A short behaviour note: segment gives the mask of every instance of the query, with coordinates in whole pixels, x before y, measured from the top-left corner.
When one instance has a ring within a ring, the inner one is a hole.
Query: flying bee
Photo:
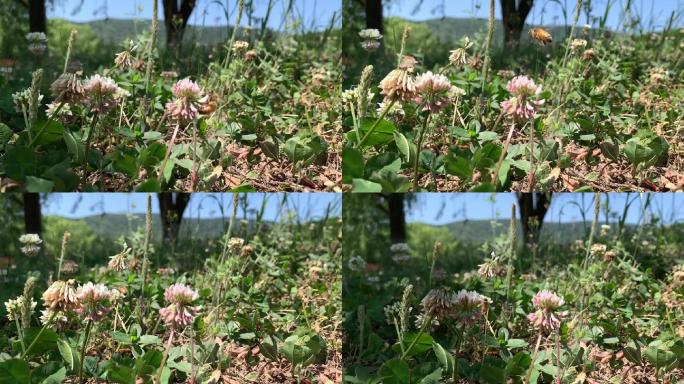
[[[552,42],[552,35],[546,30],[542,28],[532,28],[529,30],[529,34],[532,39],[536,40],[539,44],[543,46]]]
[[[212,113],[216,110],[218,105],[219,99],[218,95],[212,92],[211,92],[202,97],[199,101],[199,106],[198,111],[199,109],[200,114],[207,115]]]

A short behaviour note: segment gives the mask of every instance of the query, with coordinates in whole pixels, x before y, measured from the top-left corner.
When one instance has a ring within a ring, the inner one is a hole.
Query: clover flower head
[[[366,269],[367,265],[367,263],[363,257],[359,255],[355,255],[355,256],[350,257],[347,263],[348,268],[353,271],[361,271]]]
[[[119,87],[113,79],[96,74],[87,79],[83,88],[86,96],[85,104],[94,112],[101,113],[107,113],[112,109],[119,105],[120,100],[128,95],[128,92]]]
[[[39,244],[42,244],[42,240],[40,239],[39,235],[35,234],[25,234],[20,236],[19,241],[24,245],[21,249],[22,253],[28,256],[34,256],[38,254],[41,248]]]
[[[47,48],[47,38],[44,32],[30,32],[25,35],[28,42],[28,48],[33,54],[38,55],[42,54]]]
[[[392,117],[392,116],[397,117],[401,117],[405,116],[405,112],[401,104],[394,103],[387,112],[386,115]],[[378,115],[381,115],[390,104],[385,100],[381,101],[383,102],[378,103],[378,107],[376,111]]]
[[[122,252],[118,253],[117,255],[111,256],[107,266],[112,270],[119,272],[126,270],[128,265],[127,262],[128,257],[131,251],[131,247],[130,249],[124,241]]]
[[[533,297],[532,302],[536,310],[526,316],[536,330],[548,333],[559,329],[561,320],[567,315],[567,312],[556,311],[565,303],[563,299],[554,293],[547,290],[542,290]]]
[[[583,39],[574,39],[571,43],[571,49],[573,53],[576,53],[584,49],[587,45],[587,40]]]
[[[245,41],[242,41],[238,40],[233,43],[232,48],[233,51],[237,52],[245,50],[249,47],[249,43]]]
[[[419,104],[423,106],[423,110],[434,112],[439,112],[442,108],[446,106],[449,101],[450,93],[453,88],[449,80],[446,76],[439,74],[433,74],[430,70],[416,77],[415,82],[415,87],[417,96],[415,101]]]
[[[202,91],[198,84],[188,78],[181,79],[172,88],[172,92],[176,99],[167,103],[166,106],[167,113],[181,121],[190,121],[195,119],[198,114],[198,109],[200,106],[200,100],[202,95]]]
[[[232,252],[237,252],[241,250],[245,242],[246,241],[242,238],[237,237],[233,237],[229,239],[228,245]]]
[[[523,75],[512,78],[507,84],[507,89],[514,97],[501,103],[501,107],[506,114],[516,120],[526,120],[533,117],[538,107],[544,104],[544,99],[532,99],[542,92],[541,86],[535,84],[533,80]]]
[[[172,285],[166,289],[164,296],[166,301],[170,304],[166,307],[160,309],[160,314],[167,326],[178,328],[184,328],[192,324],[196,315],[200,308],[199,306],[191,306],[192,302],[196,300],[199,296],[196,292],[189,287],[178,283]]]
[[[384,95],[386,100],[391,100],[406,101],[412,99],[414,96],[416,91],[413,77],[409,71],[405,69],[394,69],[380,82],[379,87],[382,95]]]
[[[361,44],[362,48],[367,51],[374,51],[378,49],[381,45],[380,41],[383,37],[381,33],[376,29],[364,29],[359,32],[359,35],[363,40]]]
[[[76,282],[72,279],[65,281],[59,280],[52,283],[52,284],[42,295],[45,307],[52,310],[57,311],[67,312],[75,308],[78,303],[77,291],[74,286]]]
[[[473,324],[480,318],[481,318],[485,310],[491,302],[491,299],[474,291],[460,290],[453,299],[453,314],[456,319],[464,324]]]
[[[72,260],[64,260],[62,264],[60,269],[61,273],[68,274],[66,275],[71,275],[75,274],[78,270],[79,268],[79,264]]]
[[[485,259],[484,263],[479,265],[478,273],[480,277],[490,279],[497,276],[502,276],[505,271],[503,264],[500,258],[498,257],[492,251],[491,258]]]
[[[64,312],[60,311],[56,311],[49,309],[45,309],[41,311],[40,321],[42,325],[48,326],[56,324],[63,324],[67,322],[67,318]]]
[[[83,316],[84,314],[86,320],[93,321],[98,321],[104,317],[109,312],[111,308],[112,292],[103,284],[95,284],[89,282],[84,285],[80,286],[77,291],[77,296],[79,304],[75,311]]]
[[[451,316],[453,308],[455,295],[443,289],[433,289],[422,299],[421,304],[423,308],[423,313],[427,316],[432,316],[436,318],[443,318]]]
[[[62,102],[69,103],[76,103],[83,99],[85,94],[85,90],[79,78],[77,73],[66,72],[59,76],[51,85],[51,89],[52,93],[55,98],[54,102],[58,104]]]

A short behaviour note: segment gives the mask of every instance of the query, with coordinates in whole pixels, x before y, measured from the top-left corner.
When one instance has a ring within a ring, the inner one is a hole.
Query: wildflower
[[[123,251],[118,254],[110,257],[110,261],[108,263],[108,267],[112,270],[120,272],[126,269],[127,265],[126,261],[131,251],[131,247],[130,249],[124,241],[123,247]]]
[[[239,52],[245,50],[249,47],[249,43],[245,41],[235,41],[232,46],[232,50],[235,52]]]
[[[360,255],[351,256],[347,263],[348,268],[353,271],[361,271],[366,269],[367,264],[365,260]]]
[[[72,260],[64,260],[62,263],[60,271],[61,271],[61,273],[67,274],[69,275],[74,274],[78,271],[79,267],[78,263]]]
[[[22,308],[27,305],[24,295],[21,295],[14,299],[11,299],[4,303],[7,313],[7,317],[9,321],[13,321],[20,318],[22,313]],[[37,304],[31,297],[30,302],[30,312],[36,309]]]
[[[247,61],[254,61],[258,56],[257,51],[255,50],[248,50],[250,51],[246,51],[244,55],[244,59]]]
[[[605,262],[609,262],[613,261],[616,256],[617,255],[615,251],[611,250],[609,250],[605,252],[603,256],[603,261]]]
[[[515,76],[515,72],[511,70],[507,70],[503,69],[497,72],[497,75],[505,79],[510,79],[514,77]]]
[[[40,321],[42,325],[51,325],[57,323],[67,323],[67,318],[63,311],[54,311],[49,309],[45,309],[41,311]]]
[[[64,103],[58,112],[59,104],[53,102],[46,105],[46,116],[63,117],[68,117],[73,115],[73,114],[68,103]]]
[[[381,45],[380,41],[383,37],[379,30],[375,29],[364,29],[359,32],[359,35],[363,40],[361,44],[362,48],[368,51],[374,51],[378,49]]]
[[[600,234],[601,236],[605,236],[609,234],[611,228],[610,225],[604,224],[600,226]]]
[[[491,299],[474,291],[460,290],[453,299],[453,315],[456,319],[464,324],[471,324],[477,321],[483,314],[485,310],[491,302]]]
[[[234,237],[229,239],[228,245],[232,252],[236,253],[241,250],[244,244],[244,239],[236,237]]]
[[[111,309],[111,291],[103,284],[95,284],[89,282],[79,287],[76,294],[79,302],[76,312],[84,316],[85,320],[92,321],[98,321],[104,317]]]
[[[240,255],[242,257],[250,257],[253,253],[253,248],[249,245],[245,245],[244,247],[243,245]]]
[[[519,120],[525,120],[533,117],[538,107],[544,104],[544,99],[539,99],[535,100],[531,99],[541,93],[541,86],[535,84],[533,80],[525,76],[517,76],[508,82],[507,87],[508,91],[514,96],[500,104],[505,113],[514,119]]]
[[[160,314],[162,318],[168,326],[176,328],[183,328],[193,323],[196,314],[200,307],[195,307],[191,306],[192,302],[196,300],[199,296],[194,290],[182,284],[174,284],[166,289],[164,296],[166,301],[170,304],[166,307],[160,309]]]
[[[505,270],[500,258],[498,257],[492,251],[491,258],[485,259],[484,263],[479,265],[478,273],[480,277],[489,279],[497,276],[501,276],[504,274]]]
[[[386,99],[391,100],[406,101],[414,98],[416,89],[412,74],[415,68],[416,60],[410,56],[406,56],[402,59],[402,63],[399,68],[393,70],[379,83],[380,92]]]
[[[128,92],[119,87],[114,80],[108,77],[103,77],[98,74],[96,74],[87,79],[84,87],[84,91],[87,97],[86,100],[86,105],[90,107],[91,111],[99,113],[106,113],[119,104],[120,99],[128,95]]]
[[[47,48],[47,38],[44,32],[30,32],[26,34],[26,38],[29,44],[28,48],[33,54],[38,55],[42,54]]]
[[[120,52],[115,55],[115,59],[114,62],[117,67],[123,71],[127,70],[128,69],[132,66],[132,62],[131,51],[129,50],[125,50],[121,52]]]
[[[28,256],[34,256],[38,254],[41,248],[40,245],[42,242],[38,234],[25,234],[19,237],[19,241],[24,245],[21,249],[22,253]]]
[[[456,67],[460,67],[465,66],[468,60],[467,55],[467,50],[474,44],[466,36],[464,46],[451,51],[449,58],[449,62]]]
[[[438,268],[433,270],[432,275],[433,280],[437,281],[441,281],[443,280],[447,277],[447,273],[444,269],[440,268]]]
[[[582,59],[585,61],[590,61],[595,56],[595,52],[593,48],[591,48],[586,50],[585,50],[582,55]]]
[[[607,245],[599,243],[595,243],[591,245],[590,251],[590,255],[593,257],[603,257],[607,250]]]
[[[559,329],[562,318],[566,316],[568,312],[557,312],[556,310],[564,304],[564,300],[555,294],[547,290],[540,291],[533,297],[532,302],[536,310],[536,311],[527,315],[528,319],[532,324],[535,329],[544,332],[551,332]]]
[[[54,103],[75,103],[83,99],[85,92],[83,85],[82,85],[77,73],[67,72],[60,75],[51,85],[52,94],[55,98]]]
[[[43,293],[42,297],[44,302],[44,307],[56,311],[67,312],[71,310],[77,305],[78,301],[76,290],[74,286],[76,282],[72,279],[65,281],[57,280]]]
[[[571,49],[574,54],[580,50],[583,50],[586,46],[587,45],[587,41],[583,39],[574,39],[571,43]]]
[[[168,113],[180,121],[189,121],[193,120],[197,117],[198,113],[199,104],[202,92],[198,84],[188,78],[186,78],[177,82],[172,88],[172,92],[176,99],[167,103],[166,106],[167,113]]]
[[[12,97],[15,107],[15,112],[21,113],[29,110],[31,101],[31,87],[24,90],[14,93]],[[39,92],[37,102],[40,103],[44,96]]]
[[[171,275],[175,272],[173,268],[163,267],[157,269],[157,273],[161,275],[165,275],[167,276]]]
[[[449,102],[449,92],[452,87],[447,77],[440,74],[433,74],[431,70],[416,77],[415,82],[416,98],[416,102],[423,106],[424,111],[438,112]]]
[[[405,112],[401,104],[398,104],[394,103],[387,112],[387,116],[390,116],[401,117],[405,116]],[[389,105],[390,104],[385,101],[381,101],[383,102],[378,103],[378,107],[376,111],[378,115],[381,115]]]
[[[407,243],[395,243],[390,246],[390,250],[393,254],[392,258],[395,263],[401,263],[409,260],[411,251]]]
[[[442,318],[449,317],[452,313],[454,301],[454,295],[442,289],[433,289],[422,299],[421,304],[423,308],[423,313],[427,316],[431,316],[437,318]]]

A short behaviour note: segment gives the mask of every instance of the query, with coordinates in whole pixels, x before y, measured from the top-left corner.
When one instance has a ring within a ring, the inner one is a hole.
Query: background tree
[[[502,11],[502,15],[504,34],[504,40],[507,44],[518,45],[526,19],[530,12],[534,2],[534,0],[500,0]]]
[[[29,28],[29,32],[41,32],[45,33],[47,30],[47,23],[46,4],[46,0],[28,0]]]
[[[40,196],[38,193],[23,193],[23,205],[24,217],[25,233],[37,234],[42,237],[42,214]]]
[[[392,244],[399,243],[406,243],[406,225],[404,205],[405,201],[404,197],[408,195],[396,193],[393,193],[386,196],[387,201],[389,222],[390,226],[390,239]]]
[[[516,195],[518,202],[521,223],[524,239],[528,246],[533,246],[538,242],[540,233],[544,218],[551,203],[552,193],[517,193]]]
[[[196,5],[197,1],[195,0],[162,0],[164,11],[164,21],[166,29],[167,47],[171,48],[172,47],[177,48],[181,45],[184,33],[190,17]]]
[[[178,239],[178,235],[184,211],[188,205],[192,195],[188,193],[158,193],[158,198],[160,210],[160,216],[162,224],[163,243],[170,245],[174,245]]]
[[[383,23],[383,7],[382,0],[365,0],[366,22],[366,28],[371,29],[378,29],[382,34],[384,30]]]

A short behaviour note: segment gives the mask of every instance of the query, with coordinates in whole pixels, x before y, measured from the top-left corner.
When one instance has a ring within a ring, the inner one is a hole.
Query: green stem
[[[58,114],[66,103],[63,100],[58,106],[56,110],[51,114],[47,121],[43,124],[38,132],[38,134],[29,141],[29,147],[31,147],[35,142],[43,133],[46,128],[49,124],[49,123],[53,121],[55,116]]]
[[[95,129],[100,115],[96,113],[93,118],[86,140],[85,152],[83,166],[83,174],[81,184],[83,189],[85,189],[88,173],[88,153],[90,148],[91,142],[93,135]]]
[[[171,347],[174,334],[174,330],[171,330],[169,337],[163,356],[160,366],[158,370],[156,378],[155,383],[160,383],[161,378],[163,371],[164,366],[167,359]]]
[[[413,171],[414,177],[413,187],[413,191],[416,192],[418,188],[418,171],[420,160],[420,155],[424,136],[428,126],[431,114],[428,112],[424,121],[423,126],[419,135],[419,139],[417,143],[416,153],[416,157],[414,161],[414,167]]]
[[[402,354],[400,358],[400,360],[404,360],[406,356],[411,350],[415,345],[422,335],[429,324],[431,324],[432,320],[432,316],[429,316],[424,319],[424,322],[419,332],[408,347]]]
[[[88,320],[85,331],[84,339],[83,344],[81,350],[79,366],[79,376],[78,383],[83,383],[82,379],[83,377],[83,367],[85,358],[85,354],[87,346],[87,344],[92,326],[92,320]]]
[[[175,128],[174,129],[169,147],[166,152],[165,156],[159,171],[158,179],[160,180],[160,184],[163,184],[163,176],[165,167],[171,152],[175,144],[176,137],[179,129],[180,124],[178,123],[177,123]]]
[[[539,333],[536,344],[535,348],[530,365],[527,372],[525,380],[523,383],[526,384],[530,384],[529,382],[534,364],[537,357],[538,351],[541,343],[542,335],[543,334]]]
[[[361,148],[361,147],[377,127],[379,124],[385,117],[391,108],[396,102],[396,99],[394,99],[386,106],[381,115],[374,123],[369,130],[363,137],[359,143],[358,141],[357,148]]]
[[[18,337],[20,341],[22,350],[22,354],[26,352],[26,349],[23,334],[19,321],[19,319],[15,314],[15,325],[16,323]]]
[[[23,359],[31,350],[36,343],[40,338],[45,330],[52,322],[57,313],[58,312],[53,312],[47,322],[41,329],[37,335],[33,340],[27,349],[22,353],[21,358]]]

